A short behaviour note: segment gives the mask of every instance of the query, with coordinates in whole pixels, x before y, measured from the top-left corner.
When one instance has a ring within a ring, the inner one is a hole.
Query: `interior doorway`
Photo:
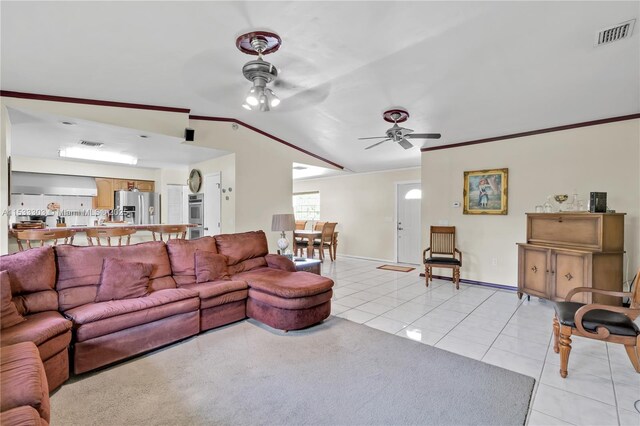
[[[220,171],[215,173],[207,174],[204,176],[203,189],[204,196],[203,205],[204,212],[203,231],[204,236],[208,236],[219,235],[221,232],[221,175]]]
[[[397,184],[396,192],[397,196],[397,218],[396,229],[397,251],[397,263],[421,264],[421,201],[422,195],[420,182],[404,182]]]

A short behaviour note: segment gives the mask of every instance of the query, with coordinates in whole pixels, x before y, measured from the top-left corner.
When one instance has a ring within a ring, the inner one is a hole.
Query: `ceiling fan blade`
[[[409,149],[413,147],[413,144],[408,141],[408,140],[403,138],[399,142],[398,140],[399,145],[403,147],[405,149]]]
[[[411,138],[416,138],[435,139],[439,139],[442,135],[438,133],[413,133],[408,135],[404,137]]]
[[[365,148],[365,150],[367,150],[379,145],[384,142],[391,140],[392,139],[386,138],[388,139],[383,140],[372,145]]]
[[[375,139],[380,139],[387,138],[387,136],[381,136],[379,137],[370,137],[358,138],[358,140],[362,140]]]

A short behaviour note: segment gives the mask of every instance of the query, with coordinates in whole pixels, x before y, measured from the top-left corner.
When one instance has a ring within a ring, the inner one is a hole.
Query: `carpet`
[[[53,395],[51,401],[51,425],[198,425],[225,424],[244,425],[323,424],[327,425],[374,424],[485,424],[524,425],[534,383],[532,378],[335,317],[330,317],[324,323],[306,330],[283,333],[250,320],[213,330],[149,354],[98,372],[73,378]]]
[[[383,265],[378,267],[377,268],[377,269],[388,270],[399,272],[409,272],[414,270],[416,268],[412,267],[408,267],[393,265]]]

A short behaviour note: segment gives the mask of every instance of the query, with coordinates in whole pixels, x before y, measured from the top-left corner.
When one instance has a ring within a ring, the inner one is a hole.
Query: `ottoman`
[[[247,305],[247,316],[275,328],[287,331],[305,328],[320,322],[330,316],[333,281],[329,278],[306,272],[292,272],[279,270],[271,268],[262,268],[234,275],[233,279],[241,279],[246,281],[249,286]]]

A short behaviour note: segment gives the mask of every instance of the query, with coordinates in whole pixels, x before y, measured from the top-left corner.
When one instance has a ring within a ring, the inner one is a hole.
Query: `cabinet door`
[[[154,192],[154,188],[155,184],[153,181],[136,181],[136,187],[139,191],[144,192]]]
[[[113,179],[103,178],[96,178],[97,194],[95,198],[95,209],[103,209],[110,210],[114,208],[113,204],[114,200],[113,201],[114,194]]]
[[[518,284],[519,292],[522,292],[540,297],[549,298],[548,289],[548,267],[550,250],[545,248],[530,246],[519,246],[519,280]]]
[[[554,250],[552,254],[551,271],[551,299],[554,300],[564,301],[568,292],[574,288],[579,287],[591,287],[591,267],[592,257],[591,253]],[[571,299],[575,302],[586,303],[591,303],[591,294],[586,292],[578,294]]]
[[[113,184],[112,191],[119,191],[124,190],[124,191],[128,190],[128,181],[123,179],[113,179]]]

